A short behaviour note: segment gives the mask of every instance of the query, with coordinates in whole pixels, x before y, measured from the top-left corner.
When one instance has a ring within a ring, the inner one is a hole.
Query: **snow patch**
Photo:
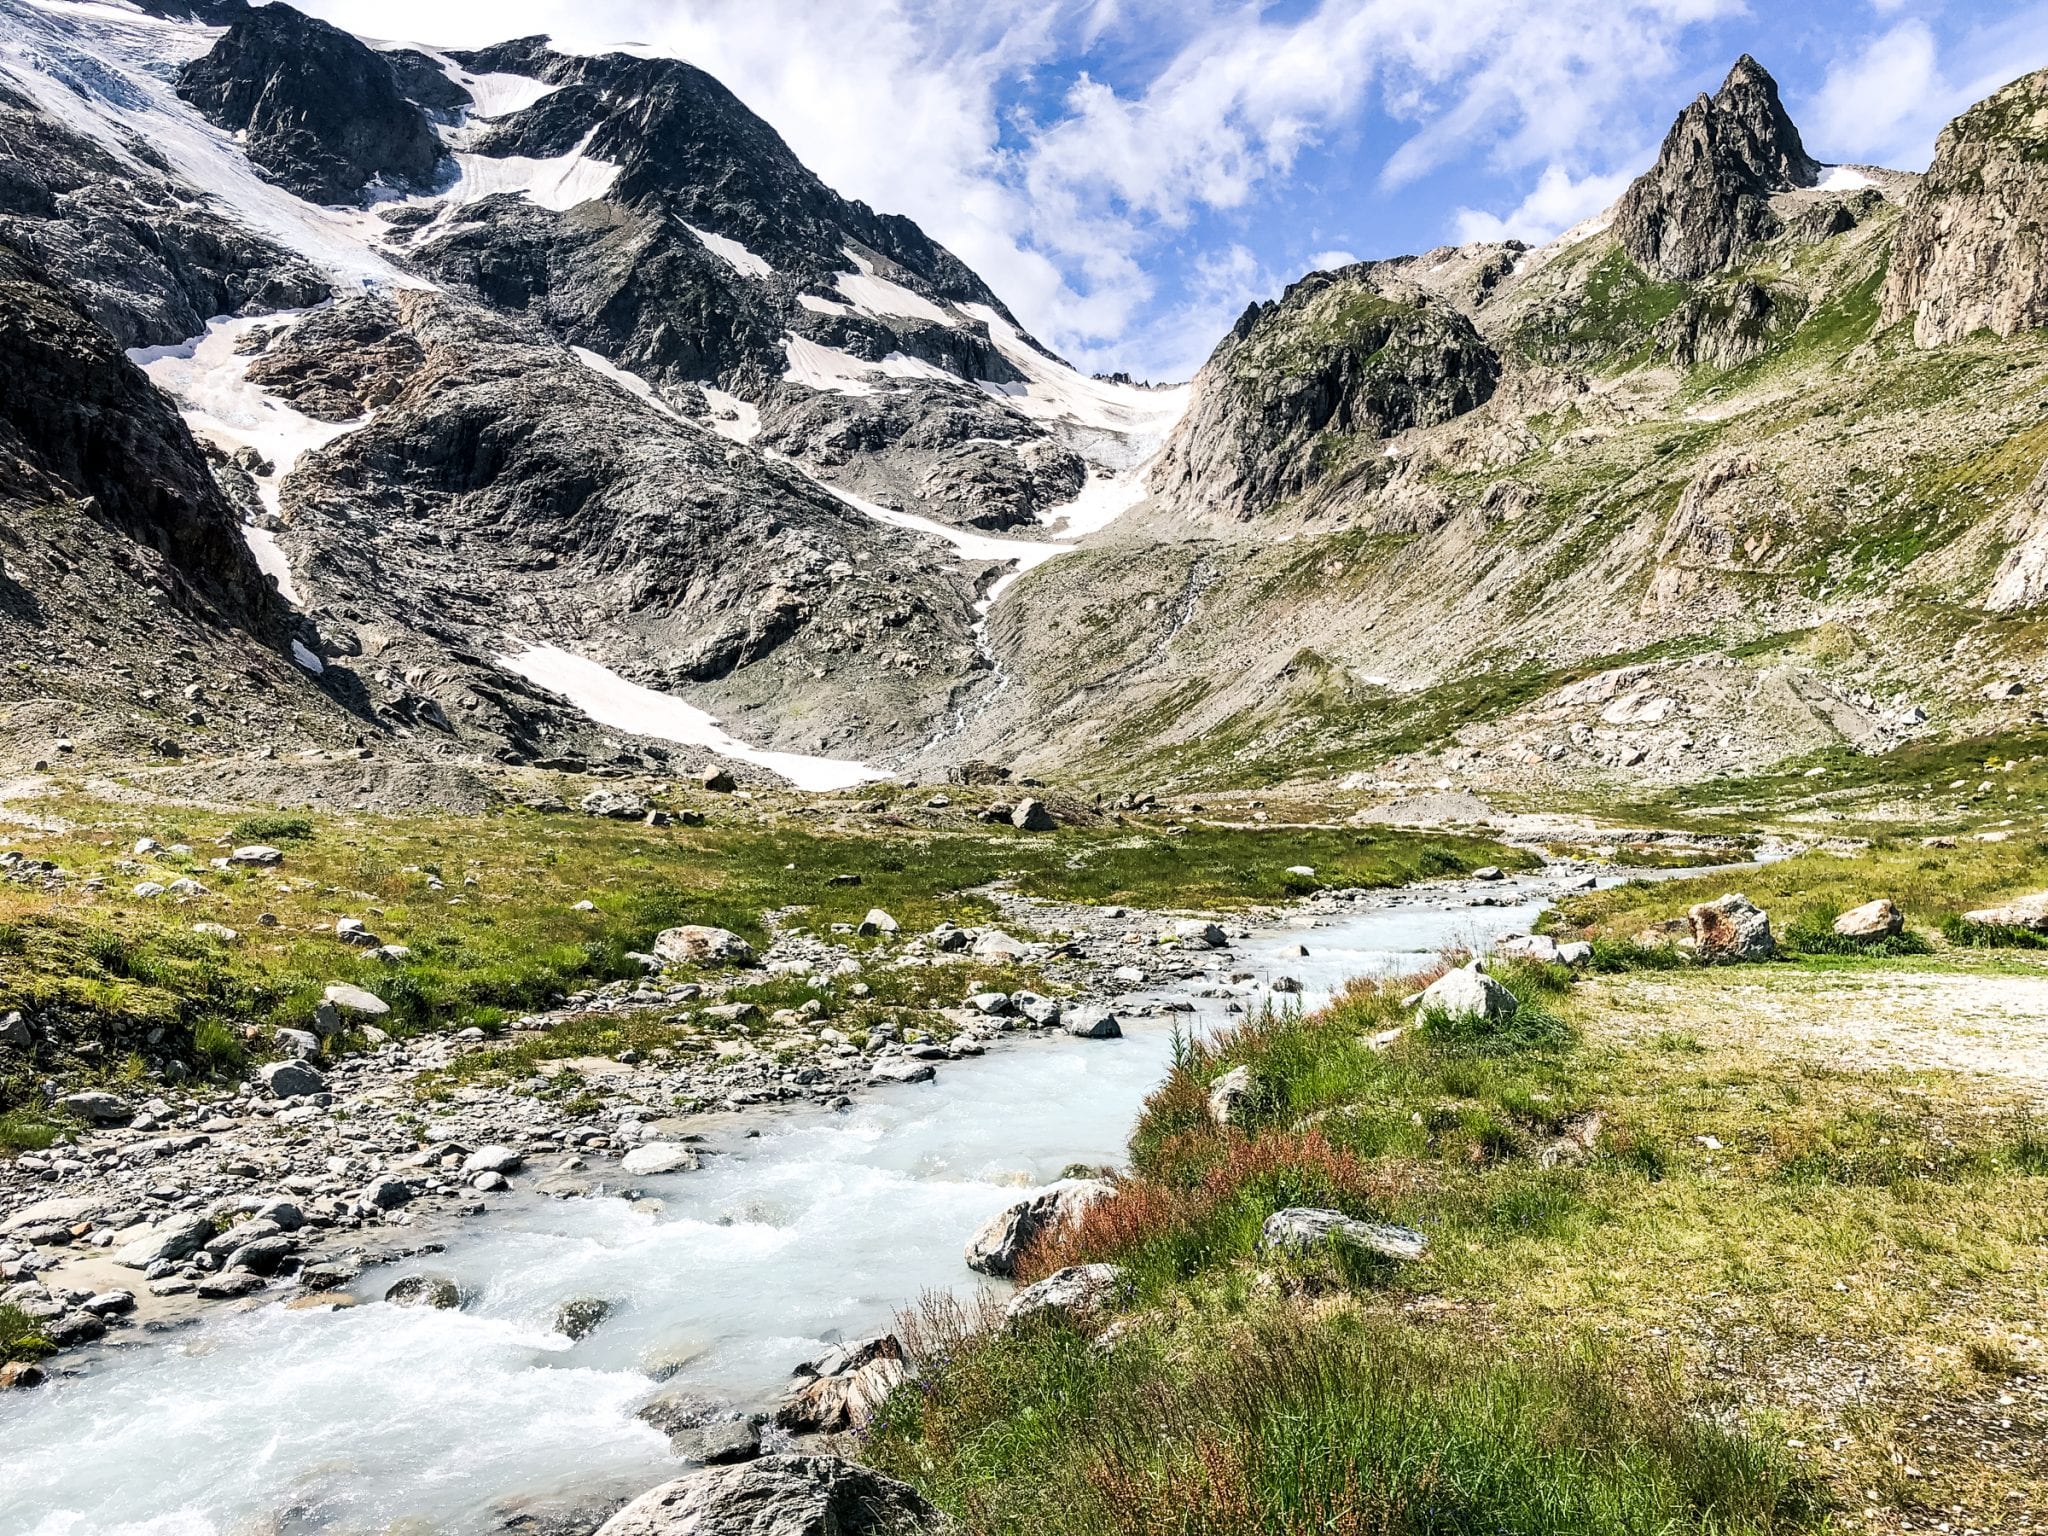
[[[1004,539],[956,528],[938,521],[874,503],[836,485],[809,476],[822,489],[848,507],[880,523],[937,538],[953,547],[961,559],[977,561],[1015,562],[1014,576],[1072,550],[1070,545]],[[1011,578],[1003,578],[990,593],[991,600],[996,590],[1006,586]]]
[[[982,382],[980,388],[1001,398],[1024,415],[1041,420],[1063,420],[1132,438],[1149,448],[1161,443],[1187,408],[1191,386],[1150,389],[1088,377],[1035,349],[994,307],[978,304],[964,304],[961,311],[985,324],[999,353],[1025,378],[1023,384]]]
[[[581,347],[570,347],[572,354],[587,367],[618,384],[628,392],[672,419],[681,421],[679,414],[663,400],[648,381],[638,375],[621,368],[594,351]]]
[[[1078,539],[1102,530],[1146,498],[1147,491],[1143,464],[1117,473],[1090,473],[1081,491],[1073,501],[1040,510],[1037,519],[1064,539]]]
[[[950,326],[958,324],[958,318],[908,288],[881,276],[873,264],[849,248],[844,252],[859,270],[855,273],[834,275],[835,285],[841,294],[858,309],[875,316],[921,320]]]
[[[1855,168],[1846,165],[1830,167],[1827,175],[1816,185],[1816,190],[1826,192],[1844,192],[1860,190],[1878,185],[1873,179]]]
[[[774,270],[769,263],[736,240],[686,224],[686,228],[700,240],[708,250],[723,260],[742,276],[755,279],[763,279],[773,275]]]
[[[494,157],[459,151],[453,155],[458,167],[458,181],[438,199],[451,207],[473,203],[494,195],[515,194],[551,211],[563,211],[604,196],[618,179],[622,167],[584,154],[584,148],[595,134],[594,128],[575,149],[557,157],[540,158],[523,156]]]
[[[562,88],[540,80],[504,72],[467,73],[457,66],[450,68],[452,61],[441,60],[444,70],[452,80],[470,93],[473,100],[470,117],[495,120],[524,110]]]
[[[839,318],[849,317],[859,313],[852,305],[840,303],[811,293],[800,293],[797,300],[800,306],[811,312]]]
[[[711,410],[708,426],[715,434],[737,443],[750,443],[758,436],[762,425],[759,410],[754,404],[709,385],[701,385],[701,389]]]
[[[879,362],[870,362],[790,333],[784,338],[788,367],[783,377],[788,382],[803,384],[813,389],[856,395],[872,393],[872,379],[877,376],[933,379],[959,383],[958,377],[922,360],[893,352]]]
[[[289,562],[272,530],[245,523],[241,530],[245,544],[250,550],[261,572],[274,580],[281,596],[291,605],[303,608],[304,600],[295,584]]]
[[[859,762],[761,750],[746,745],[719,728],[714,717],[681,699],[632,683],[595,662],[551,645],[538,645],[498,659],[499,666],[565,698],[594,722],[646,737],[695,746],[769,770],[802,790],[819,792],[850,788],[890,776]]]

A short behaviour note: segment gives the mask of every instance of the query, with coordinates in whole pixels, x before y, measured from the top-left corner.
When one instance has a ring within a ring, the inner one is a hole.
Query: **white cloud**
[[[1314,253],[1308,259],[1309,270],[1318,271],[1329,271],[1357,263],[1361,258],[1351,251],[1342,249],[1331,249]]]
[[[1394,188],[1456,160],[1480,160],[1509,175],[1540,165],[1583,167],[1585,155],[1617,137],[1634,144],[1641,99],[1676,73],[1680,41],[1697,25],[1741,10],[1740,0],[1323,0],[1288,16],[1257,0],[751,0],[442,0],[298,0],[308,9],[364,34],[464,46],[542,30],[577,48],[637,41],[703,66],[764,116],[827,182],[880,208],[908,213],[983,274],[1034,332],[1080,361],[1165,371],[1197,354],[1163,343],[1158,322],[1217,308],[1199,273],[1185,298],[1161,294],[1153,272],[1202,219],[1242,217],[1311,148],[1358,136],[1368,169]],[[1601,178],[1550,173],[1500,227],[1537,229]],[[1406,137],[1387,145],[1389,119]]]
[[[1808,136],[1817,150],[1839,159],[1869,161],[1908,157],[1931,140],[1930,117],[1942,114],[1941,100],[1948,94],[1940,82],[1937,43],[1927,24],[1911,19],[1896,25],[1830,71],[1815,101]]]
[[[1626,190],[1635,173],[1629,170],[1574,178],[1563,166],[1553,163],[1545,167],[1537,183],[1518,206],[1503,216],[1467,207],[1457,208],[1451,221],[1457,242],[1520,240],[1537,245],[1605,210]]]

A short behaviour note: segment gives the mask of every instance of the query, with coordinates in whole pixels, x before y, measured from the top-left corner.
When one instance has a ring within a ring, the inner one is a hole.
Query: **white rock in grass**
[[[1493,1026],[1512,1022],[1519,1006],[1512,992],[1485,972],[1482,961],[1475,959],[1466,966],[1447,973],[1423,991],[1417,1001],[1421,1014],[1456,1019],[1476,1019]]]
[[[1274,1212],[1262,1225],[1261,1248],[1299,1253],[1309,1252],[1327,1245],[1344,1246],[1403,1261],[1419,1260],[1427,1254],[1427,1236],[1406,1226],[1362,1221],[1328,1209],[1293,1207]]]

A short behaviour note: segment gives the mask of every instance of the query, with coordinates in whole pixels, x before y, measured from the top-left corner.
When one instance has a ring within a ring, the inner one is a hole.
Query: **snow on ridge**
[[[671,419],[681,421],[679,414],[659,395],[648,381],[636,374],[621,368],[591,349],[573,345],[569,350],[585,366],[606,377]]]
[[[435,197],[416,199],[422,203],[440,202],[451,208],[477,202],[494,195],[519,195],[541,207],[560,212],[603,197],[621,175],[621,166],[585,154],[585,148],[597,131],[593,128],[574,149],[556,157],[490,156],[456,150],[453,156],[459,170],[455,184]]]
[[[754,279],[762,279],[773,275],[774,270],[770,263],[736,240],[704,230],[693,225],[685,224],[686,228],[710,251],[724,261],[742,276]]]
[[[959,324],[958,317],[904,286],[881,276],[873,263],[848,247],[844,253],[857,267],[857,272],[835,274],[834,282],[840,293],[856,308],[874,316],[920,320],[951,326]]]
[[[864,395],[872,392],[872,377],[931,378],[960,384],[959,377],[923,360],[893,352],[879,362],[870,362],[791,333],[785,333],[784,342],[788,366],[783,376],[786,382],[800,383],[814,389],[852,395]]]
[[[1816,184],[1815,190],[1826,192],[1843,192],[1860,190],[1878,185],[1873,179],[1855,167],[1844,165],[1828,167],[1828,174]]]
[[[797,295],[797,302],[803,308],[811,312],[838,318],[849,317],[860,312],[853,306],[807,292]]]
[[[984,323],[997,350],[1024,378],[1023,385],[983,382],[980,387],[1036,420],[1061,420],[1133,438],[1149,447],[1161,443],[1187,408],[1190,385],[1155,390],[1086,376],[1030,346],[1012,324],[990,305],[962,304],[962,312]]]
[[[634,734],[694,746],[767,769],[802,790],[817,792],[846,789],[890,776],[862,762],[756,749],[726,733],[709,713],[674,696],[634,684],[596,662],[555,646],[541,643],[498,658],[498,666],[569,700],[578,710],[597,723]]]
[[[731,441],[744,444],[752,442],[760,433],[762,426],[759,409],[756,405],[708,384],[701,384],[700,388],[711,410],[708,426],[712,432]]]

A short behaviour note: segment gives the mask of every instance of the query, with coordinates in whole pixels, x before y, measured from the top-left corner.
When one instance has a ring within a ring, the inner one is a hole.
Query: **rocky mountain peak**
[[[1768,205],[1772,194],[1815,185],[1821,168],[1806,152],[1798,130],[1783,105],[1773,76],[1745,53],[1713,97],[1702,94],[1683,110],[1666,136],[1656,165],[1631,185],[1618,206],[1615,227],[1625,251],[1645,269],[1665,279],[1691,281],[1724,269],[1749,247],[1774,233],[1778,224]]]
[[[421,190],[434,182],[444,152],[424,110],[406,96],[389,61],[353,36],[279,2],[243,11],[208,53],[185,66],[178,79],[177,92],[216,125],[243,136],[248,158],[270,178],[302,198],[325,204],[356,203],[370,183]]]

